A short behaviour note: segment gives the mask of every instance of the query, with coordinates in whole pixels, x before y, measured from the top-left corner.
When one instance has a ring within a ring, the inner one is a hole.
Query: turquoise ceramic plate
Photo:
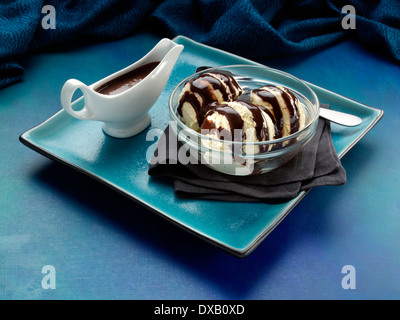
[[[156,142],[146,135],[152,129],[164,129],[169,122],[168,107],[168,99],[173,89],[180,81],[193,73],[198,66],[215,66],[239,64],[256,64],[251,61],[220,50],[197,43],[185,37],[178,37],[173,40],[185,47],[161,96],[151,110],[152,121],[149,129],[134,137],[126,139],[118,139],[107,136],[102,132],[101,123],[78,120],[70,116],[62,110],[44,122],[21,135],[20,140],[29,147],[52,159],[62,162],[94,178],[119,191],[173,222],[236,256],[243,257],[247,255],[270,233],[307,193],[303,192],[289,202],[271,205],[262,203],[232,203],[213,201],[200,201],[176,198],[172,185],[147,176],[148,158],[154,150]],[[383,115],[382,111],[356,102],[314,85],[309,84],[316,93],[322,103],[328,103],[332,109],[352,113],[362,118],[363,124],[354,128],[336,126],[332,126],[333,141],[340,158],[375,125]]]

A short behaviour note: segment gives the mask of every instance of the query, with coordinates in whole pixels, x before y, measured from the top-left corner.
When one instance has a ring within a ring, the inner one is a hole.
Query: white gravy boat
[[[74,117],[79,119],[100,121],[104,122],[103,127],[104,132],[111,136],[119,138],[124,138],[133,136],[144,130],[151,122],[149,111],[160,95],[164,88],[170,76],[172,70],[179,56],[183,49],[183,45],[179,45],[168,39],[164,38],[150,51],[142,58],[131,65],[119,71],[104,78],[89,86],[76,79],[69,79],[64,85],[61,91],[61,103],[65,111]],[[159,62],[157,66],[149,73],[143,71],[144,77],[142,78],[132,86],[118,93],[116,91],[107,93],[102,93],[101,88],[113,83],[117,85],[123,82],[119,81],[138,70],[148,69],[148,63]],[[74,92],[78,89],[82,90],[83,96],[71,103]]]

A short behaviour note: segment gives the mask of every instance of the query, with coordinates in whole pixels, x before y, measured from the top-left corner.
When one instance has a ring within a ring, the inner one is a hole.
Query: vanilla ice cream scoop
[[[260,88],[252,90],[250,96],[251,101],[256,105],[263,106],[270,111],[272,115],[277,128],[275,138],[285,137],[302,129],[305,125],[305,114],[301,104],[297,97],[287,88],[280,86],[267,85]]]
[[[199,131],[205,115],[214,105],[235,100],[241,95],[243,90],[235,79],[231,75],[218,72],[206,72],[192,79],[186,83],[178,99],[178,108],[177,110],[183,121],[186,125],[196,131]]]
[[[275,133],[275,125],[273,121],[272,116],[269,111],[265,108],[246,101],[236,100],[237,101],[226,102],[216,105],[210,110],[206,114],[201,127],[201,133],[212,138],[202,143],[211,149],[223,151],[228,145],[222,141],[237,141],[246,143],[266,141],[274,139]],[[255,154],[268,150],[260,150],[260,146],[255,144],[243,144],[243,149],[239,151],[249,154]]]

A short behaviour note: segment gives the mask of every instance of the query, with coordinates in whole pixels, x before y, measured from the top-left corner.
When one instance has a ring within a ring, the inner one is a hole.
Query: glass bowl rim
[[[260,145],[264,146],[269,145],[273,145],[289,141],[297,137],[314,125],[318,119],[320,106],[319,100],[315,92],[302,80],[289,73],[273,68],[261,65],[235,64],[237,65],[228,65],[213,67],[199,71],[187,77],[177,84],[170,95],[168,105],[169,103],[169,113],[173,115],[173,120],[185,130],[189,130],[190,134],[198,138],[209,141],[213,141],[221,143],[221,140],[200,133],[188,127],[177,115],[172,106],[172,99],[176,94],[177,90],[190,79],[204,73],[232,68],[240,68],[242,67],[258,69],[264,69],[278,74],[296,81],[305,86],[314,98],[316,102],[315,113],[310,122],[300,130],[287,136],[281,138],[265,141],[250,142],[232,141],[226,141],[231,145],[256,146]],[[246,75],[237,75],[241,77]],[[284,149],[285,147],[279,149]]]

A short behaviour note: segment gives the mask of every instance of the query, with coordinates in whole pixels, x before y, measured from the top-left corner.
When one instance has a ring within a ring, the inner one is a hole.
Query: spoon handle
[[[356,126],[362,123],[362,119],[356,116],[349,114],[330,109],[320,108],[320,117],[321,117],[335,123],[346,126]]]

